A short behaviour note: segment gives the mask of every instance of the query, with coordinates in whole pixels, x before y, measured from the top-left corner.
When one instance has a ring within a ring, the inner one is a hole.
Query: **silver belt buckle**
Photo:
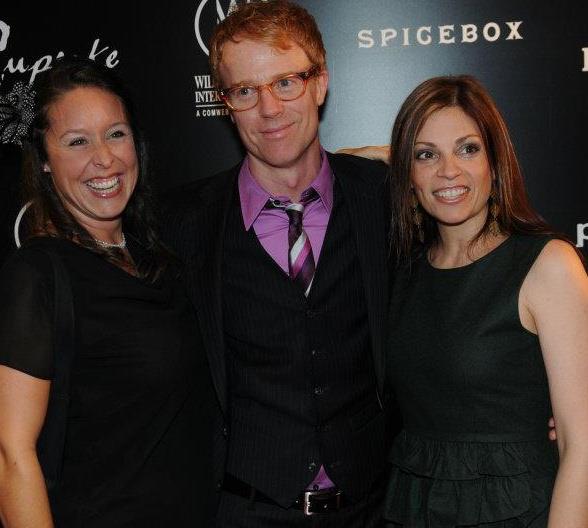
[[[303,512],[305,516],[317,515],[324,514],[329,512],[329,502],[326,502],[334,499],[336,510],[340,510],[341,496],[341,490],[334,491],[333,489],[324,489],[322,490],[309,490],[304,492],[304,497]],[[311,508],[313,504],[313,498],[319,498],[314,504],[315,506],[323,502],[324,511],[312,511]]]

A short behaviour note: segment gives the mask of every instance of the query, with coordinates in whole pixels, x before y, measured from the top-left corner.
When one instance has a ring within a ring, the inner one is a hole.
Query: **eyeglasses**
[[[305,93],[308,80],[320,72],[320,67],[315,65],[303,72],[286,75],[266,84],[254,86],[242,85],[220,89],[219,92],[220,97],[231,110],[238,112],[245,111],[253,108],[258,104],[260,93],[266,87],[272,95],[281,101],[291,101],[299,98]]]

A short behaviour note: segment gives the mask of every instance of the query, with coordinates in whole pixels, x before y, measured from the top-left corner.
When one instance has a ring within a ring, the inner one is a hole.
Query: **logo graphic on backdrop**
[[[252,0],[199,0],[194,21],[194,27],[197,44],[207,57],[210,53],[207,45],[215,26],[222,21],[240,4],[250,3]],[[194,75],[195,87],[195,99],[196,117],[220,117],[229,115],[229,112],[219,97],[212,84],[212,80],[207,67],[206,72]]]
[[[0,51],[4,51],[6,48],[10,31],[10,26],[4,22],[0,20]]]
[[[252,0],[200,0],[196,12],[194,23],[194,27],[197,41],[202,51],[207,55],[210,54],[207,45],[215,25],[210,22],[216,19],[216,24],[222,21],[240,4],[250,3]]]
[[[47,54],[37,58],[30,59],[23,57],[9,57],[6,61],[1,69],[0,80],[0,86],[8,75],[12,75],[25,76],[24,80],[29,84],[32,84],[38,74],[50,69],[54,60],[64,56],[64,51],[58,51],[55,55],[51,54]],[[118,54],[118,50],[112,49],[108,46],[101,46],[100,39],[96,38],[93,42],[87,57],[93,60],[102,61],[109,68],[113,68],[119,63]],[[11,32],[11,27],[0,19],[0,52],[5,51],[7,49]],[[19,80],[23,80],[21,76]]]
[[[31,89],[31,85],[19,81],[14,84],[13,90],[4,96],[0,94],[0,143],[12,143],[21,146],[22,140],[26,135],[34,117],[34,103],[35,91]]]
[[[0,93],[0,143],[14,143],[20,146],[22,137],[25,135],[33,115],[32,110],[34,93],[30,88],[39,74],[51,68],[53,61],[64,56],[64,51],[59,51],[55,54],[46,54],[38,58],[8,57],[5,62],[3,57],[0,58],[0,88],[9,77],[15,79],[11,90],[4,94]],[[86,57],[96,61],[103,61],[108,68],[113,68],[119,63],[118,50],[100,44],[100,39],[96,37]],[[8,48],[11,27],[0,19],[0,53]]]
[[[229,115],[229,111],[220,99],[216,90],[212,84],[211,74],[202,74],[200,75],[194,75],[195,87],[195,97],[196,117],[219,117]]]
[[[588,222],[583,224],[577,224],[577,239],[576,246],[580,248],[588,247]]]
[[[490,21],[482,25],[478,25],[471,23],[436,26],[405,27],[399,28],[390,27],[375,29],[361,29],[357,35],[357,43],[359,48],[379,48],[396,46],[464,44],[469,44],[479,42],[495,42],[501,40],[524,40],[521,31],[522,21],[516,21],[500,22]]]

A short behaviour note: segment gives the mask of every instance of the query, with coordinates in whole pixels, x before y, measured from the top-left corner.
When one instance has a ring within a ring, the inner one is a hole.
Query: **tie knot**
[[[301,229],[304,207],[302,204],[296,203],[292,203],[285,207],[285,211],[289,219],[290,225]]]
[[[283,202],[274,198],[270,198],[264,207],[269,209],[274,208],[285,210],[289,217],[295,217],[302,216],[305,206],[319,198],[317,191],[312,187],[305,190],[302,194],[299,202]]]

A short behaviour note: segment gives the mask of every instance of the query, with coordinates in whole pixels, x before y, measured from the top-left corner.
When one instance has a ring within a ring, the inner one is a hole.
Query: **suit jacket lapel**
[[[383,191],[376,182],[378,174],[358,174],[356,169],[344,157],[329,155],[329,160],[336,179],[341,189],[350,214],[364,284],[372,345],[372,351],[379,392],[383,393],[385,362],[385,339],[387,315],[388,269],[386,228],[388,221],[385,214]],[[366,178],[372,179],[366,183]]]

